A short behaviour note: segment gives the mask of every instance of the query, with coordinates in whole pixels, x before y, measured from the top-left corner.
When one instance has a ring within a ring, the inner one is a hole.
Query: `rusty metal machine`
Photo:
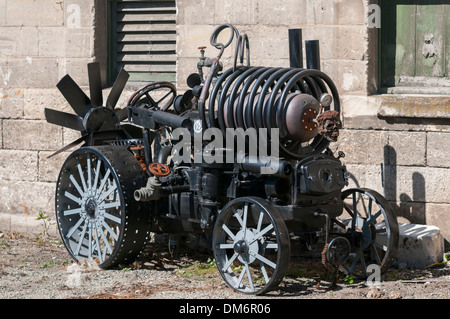
[[[90,99],[68,74],[56,85],[76,114],[44,109],[47,122],[82,132],[81,137],[58,152],[83,144],[69,155],[62,166],[57,183],[55,204],[58,228],[66,248],[74,259],[93,258],[104,269],[133,262],[149,240],[150,233],[197,234],[209,242],[219,272],[229,286],[242,293],[263,294],[277,287],[288,269],[291,256],[296,255],[321,258],[325,264],[353,276],[367,276],[367,266],[377,264],[382,272],[388,269],[396,257],[399,234],[396,217],[388,202],[377,192],[367,189],[343,189],[348,185],[346,168],[341,161],[343,153],[334,154],[329,145],[337,141],[341,124],[339,95],[331,78],[317,69],[294,66],[287,68],[260,67],[250,66],[249,39],[232,25],[224,24],[216,28],[209,41],[219,52],[216,58],[207,58],[202,47],[196,73],[187,78],[188,90],[179,96],[173,83],[163,82],[149,83],[133,93],[125,107],[118,109],[116,105],[129,77],[125,69],[120,72],[104,106],[99,65],[95,63],[88,64]],[[226,70],[220,61],[223,51],[235,41],[234,65]],[[231,34],[226,44],[218,43],[219,34],[226,30]],[[238,144],[240,133],[243,137],[239,149],[234,149],[234,143]]]

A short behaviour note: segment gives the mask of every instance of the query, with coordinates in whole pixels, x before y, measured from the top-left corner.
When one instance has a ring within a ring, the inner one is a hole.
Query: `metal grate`
[[[110,10],[111,32],[111,75],[115,76],[122,67],[130,73],[130,82],[166,81],[175,82],[176,76],[176,0],[142,1],[112,0]]]

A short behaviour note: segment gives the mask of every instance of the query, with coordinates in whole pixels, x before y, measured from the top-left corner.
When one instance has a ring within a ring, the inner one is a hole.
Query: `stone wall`
[[[56,83],[66,74],[70,74],[79,85],[85,87],[87,83],[87,63],[93,60],[95,55],[101,56],[94,41],[96,37],[94,1],[83,0],[63,1],[33,0],[0,0],[0,131],[0,230],[26,230],[34,225],[29,223],[41,210],[53,217],[55,184],[59,168],[64,158],[63,154],[48,160],[50,154],[79,137],[79,133],[50,124],[45,121],[44,112],[45,107],[69,112],[73,112],[61,94],[56,88]]]
[[[209,45],[210,36],[215,27],[225,22],[234,24],[241,33],[247,33],[250,41],[252,65],[289,67],[288,30],[292,28],[302,28],[304,40],[320,40],[321,67],[337,84],[342,100],[344,124],[340,140],[331,146],[346,152],[345,162],[354,179],[351,184],[372,188],[384,194],[396,208],[398,215],[411,222],[432,224],[440,227],[447,241],[450,241],[450,208],[449,187],[450,167],[448,141],[450,136],[449,117],[449,97],[405,97],[377,95],[377,44],[376,29],[366,28],[367,6],[376,0],[288,0],[277,2],[265,0],[177,0],[178,13],[177,62],[177,84],[180,93],[186,89],[185,80],[190,73],[196,72],[196,65],[200,54],[198,47],[207,45],[206,56],[215,57],[218,51]],[[43,107],[66,111],[72,111],[55,86],[58,80],[68,73],[82,86],[88,85],[86,64],[94,59],[101,62],[105,80],[106,50],[105,1],[79,0],[0,0],[0,180],[0,229],[15,229],[13,221],[21,216],[35,216],[40,209],[52,214],[56,176],[67,153],[48,159],[50,154],[78,137],[78,133],[45,123]],[[228,47],[222,59],[226,68],[231,66],[232,50]],[[79,24],[73,27],[73,9],[77,7],[81,9]],[[125,100],[129,95],[126,91],[122,96]]]

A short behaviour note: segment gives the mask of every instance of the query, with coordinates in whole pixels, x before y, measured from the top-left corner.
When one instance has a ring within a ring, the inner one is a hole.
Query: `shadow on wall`
[[[395,148],[389,145],[384,145],[384,161],[381,165],[383,195],[389,202],[392,206],[400,223],[426,225],[426,193],[425,189],[426,183],[424,176],[418,172],[413,172],[410,178],[406,176],[404,177],[400,175],[400,178],[408,178],[408,180],[399,180],[397,160],[397,154]],[[412,198],[407,193],[401,193],[398,197],[398,182],[403,183],[406,185],[412,185]],[[360,185],[356,177],[348,171],[348,177],[357,188],[364,187],[364,185]],[[450,242],[444,238],[445,247],[450,247]]]
[[[411,177],[412,189],[412,198],[407,194],[403,193],[397,196],[398,169],[397,160],[397,154],[395,149],[389,145],[385,145],[384,150],[383,180],[384,195],[391,203],[394,206],[397,216],[406,219],[408,222],[418,224],[426,224],[425,203],[426,203],[425,184],[425,178],[420,172],[414,172]]]
[[[383,189],[385,198],[389,201],[394,209],[399,221],[414,224],[426,224],[426,193],[425,189],[426,183],[424,176],[418,172],[413,172],[410,180],[404,181],[407,183],[412,183],[412,199],[408,194],[402,193],[397,197],[398,179],[397,169],[398,170],[396,149],[389,145],[384,145],[384,163],[382,171],[383,177]],[[450,243],[445,239],[444,240],[445,247],[450,247]]]

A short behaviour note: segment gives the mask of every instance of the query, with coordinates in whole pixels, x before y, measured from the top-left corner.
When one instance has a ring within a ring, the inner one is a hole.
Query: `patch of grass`
[[[202,277],[209,277],[218,273],[216,265],[214,259],[207,258],[209,259],[205,262],[202,262],[196,261],[192,264],[182,268],[176,270],[177,273],[185,277],[191,278]]]

